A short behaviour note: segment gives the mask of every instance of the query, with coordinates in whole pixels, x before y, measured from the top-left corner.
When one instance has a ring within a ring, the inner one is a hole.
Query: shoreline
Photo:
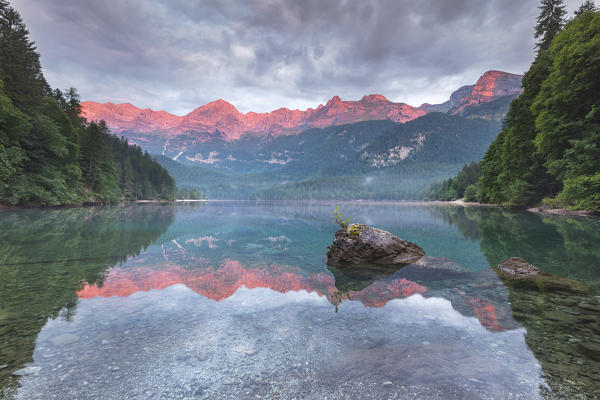
[[[461,199],[450,201],[401,200],[369,200],[365,199],[351,200],[316,199],[274,200],[225,199],[177,199],[173,200],[135,200],[109,204],[97,203],[85,203],[50,206],[12,206],[0,204],[0,212],[31,209],[52,209],[93,207],[110,206],[122,206],[140,204],[174,204],[197,203],[217,203],[221,202],[244,203],[271,203],[290,204],[297,203],[320,204],[337,204],[360,205],[387,206],[414,206],[445,205],[465,207],[475,207],[509,209],[520,210],[547,216],[552,215],[565,216],[596,217],[600,217],[600,212],[583,210],[569,210],[566,208],[553,208],[541,207],[519,208],[509,207],[496,204],[490,204],[474,202],[466,202]]]
[[[117,203],[100,203],[88,202],[72,204],[64,204],[52,206],[32,205],[20,206],[16,206],[0,204],[0,212],[20,210],[37,209],[52,209],[75,208],[93,207],[110,206],[120,206],[136,204],[144,204],[159,203],[163,204],[174,203],[180,201],[190,201],[190,200],[134,200],[130,201],[124,201]],[[192,202],[197,200],[191,200]]]
[[[553,208],[537,207],[527,208],[527,211],[538,214],[543,215],[573,216],[594,217],[600,217],[600,213],[596,211],[580,210],[569,210],[566,208]]]

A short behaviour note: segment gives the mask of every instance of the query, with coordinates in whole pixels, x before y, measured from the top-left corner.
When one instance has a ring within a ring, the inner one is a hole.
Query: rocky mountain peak
[[[343,103],[343,102],[340,97],[336,95],[337,96],[333,96],[326,104],[325,107],[328,108],[338,105]]]
[[[378,94],[372,94],[368,95],[364,95],[360,102],[370,103],[385,102],[389,102],[389,101],[385,96]]]
[[[229,140],[239,139],[244,133],[277,135],[284,134],[296,134],[307,128],[314,127],[319,128],[370,120],[388,120],[403,123],[422,116],[429,112],[435,111],[459,114],[467,107],[490,101],[503,96],[520,93],[522,76],[493,70],[482,75],[475,85],[463,86],[452,94],[447,102],[435,105],[425,104],[418,108],[402,103],[391,102],[382,94],[371,94],[363,96],[359,101],[344,101],[338,96],[334,96],[324,105],[319,105],[316,109],[298,110],[290,110],[284,107],[269,113],[241,113],[230,103],[222,99],[217,100],[201,106],[184,116],[177,116],[164,111],[154,111],[150,109],[140,109],[129,103],[122,104],[87,102],[82,103],[82,115],[91,121],[104,119],[113,131],[121,133],[152,133],[169,137],[196,132],[205,136],[216,135],[217,131],[225,134]]]

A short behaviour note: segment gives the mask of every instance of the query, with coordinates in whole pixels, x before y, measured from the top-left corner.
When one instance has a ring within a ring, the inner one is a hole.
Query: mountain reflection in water
[[[428,288],[420,284],[401,277],[403,270],[386,279],[376,281],[368,280],[368,284],[363,290],[345,290],[343,297],[336,296],[339,290],[336,277],[326,273],[303,274],[299,267],[290,267],[270,266],[262,269],[252,268],[244,268],[239,261],[226,260],[217,268],[210,267],[187,269],[180,266],[169,266],[157,270],[145,267],[119,268],[110,269],[101,286],[97,284],[87,284],[76,294],[82,298],[121,296],[128,296],[139,291],[158,290],[180,283],[209,299],[220,301],[230,297],[242,286],[249,289],[260,288],[268,288],[281,293],[292,291],[305,291],[327,297],[332,304],[337,305],[344,299],[352,301],[359,301],[367,307],[382,307],[392,299],[405,298],[420,292],[426,296],[439,296],[446,293],[435,291],[428,293]],[[486,299],[470,296],[463,290],[456,288],[451,294],[450,299],[459,302],[459,308],[467,315],[475,315],[486,329],[493,331],[504,330],[495,312],[501,307],[505,307],[501,314],[506,318],[505,325],[509,329],[514,327],[506,301],[501,304],[493,304],[494,299]]]
[[[599,342],[597,289],[600,278],[598,248],[591,242],[600,236],[596,220],[547,218],[520,212],[440,206],[342,205],[342,210],[356,221],[383,228],[423,247],[428,256],[399,270],[366,273],[362,270],[326,268],[324,255],[336,229],[328,218],[333,205],[301,203],[245,203],[227,202],[199,205],[116,207],[69,210],[28,210],[2,213],[1,300],[0,325],[0,367],[0,387],[8,398],[254,398],[258,397],[305,398],[592,398],[598,392],[599,368],[594,345]],[[519,256],[552,273],[586,281],[593,290],[589,295],[524,291],[505,285],[489,267],[507,256]]]

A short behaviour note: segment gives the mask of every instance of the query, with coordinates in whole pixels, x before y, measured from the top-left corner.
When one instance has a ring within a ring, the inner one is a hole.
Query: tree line
[[[425,197],[426,200],[431,200],[452,201],[462,198],[466,201],[472,202],[477,201],[477,182],[481,174],[480,171],[479,163],[475,162],[471,162],[470,164],[465,164],[463,168],[456,177],[450,178],[432,185]]]
[[[475,199],[481,202],[523,207],[542,203],[552,206],[600,211],[600,96],[600,14],[593,1],[585,1],[570,20],[565,19],[566,11],[562,0],[542,0],[535,32],[537,55],[523,81],[523,94],[512,102],[501,132],[488,149],[479,166],[479,175],[469,183],[475,185]],[[462,194],[451,189],[452,182],[443,182],[431,189],[430,198],[452,198]]]
[[[85,203],[107,203],[140,199],[173,199],[176,188],[175,182],[166,170],[138,146],[130,146],[127,141],[112,134],[104,122],[88,122],[81,115],[80,96],[74,88],[63,91],[51,88],[43,75],[38,52],[19,13],[5,1],[0,0],[0,204],[49,206]]]

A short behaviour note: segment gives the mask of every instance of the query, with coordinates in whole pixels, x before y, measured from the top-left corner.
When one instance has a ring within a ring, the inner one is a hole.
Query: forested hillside
[[[480,158],[496,135],[500,128],[500,122],[477,119],[469,119],[435,112],[404,124],[395,126],[376,138],[366,147],[362,150],[358,159],[359,163],[368,168],[376,168],[389,167],[409,162],[461,163],[471,159],[476,160]]]
[[[571,19],[565,23],[566,12],[561,0],[543,0],[536,30],[537,46],[537,56],[523,80],[524,93],[512,103],[503,128],[484,156],[480,164],[481,175],[478,179],[476,197],[481,202],[518,206],[536,205],[542,201],[552,206],[565,206],[577,209],[600,210],[600,14],[592,1],[586,1]],[[442,196],[450,197],[447,191]]]
[[[234,169],[217,169],[184,165],[164,156],[154,156],[176,179],[180,187],[196,189],[210,198],[245,199],[348,199],[413,200],[422,198],[432,182],[444,179],[458,172],[464,164],[480,159],[500,129],[500,123],[492,120],[471,119],[439,113],[432,113],[404,124],[399,124],[389,121],[368,121],[324,128],[311,128],[297,135],[278,137],[262,145],[254,162],[238,159],[242,151],[236,152],[230,165],[239,165]],[[260,164],[269,166],[268,170],[261,170]],[[246,166],[247,173],[243,173],[241,166]],[[231,144],[229,150],[235,149]]]
[[[44,78],[35,44],[29,40],[29,33],[20,16],[7,2],[0,1],[0,204],[17,205],[41,205],[45,206],[97,202],[103,203],[139,199],[173,199],[176,184],[166,170],[138,147],[129,146],[127,142],[111,134],[104,123],[89,123],[80,116],[81,112],[79,97],[75,89],[70,89],[64,93],[58,89],[52,90]]]

